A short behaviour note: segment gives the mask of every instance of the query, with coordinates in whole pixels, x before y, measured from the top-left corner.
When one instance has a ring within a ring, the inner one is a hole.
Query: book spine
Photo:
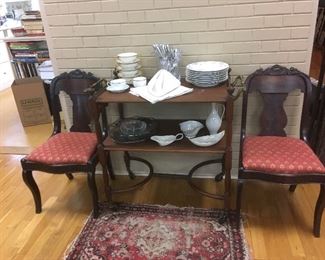
[[[33,74],[34,76],[38,76],[38,71],[37,73],[36,64],[38,63],[34,63],[30,65],[32,65]]]
[[[35,57],[17,57],[13,59],[14,61],[28,63],[34,63],[39,61],[39,59]]]
[[[33,73],[31,67],[32,63],[28,63],[24,64],[26,65],[28,72],[28,77],[33,77]]]
[[[21,79],[22,77],[21,72],[20,74],[19,66],[18,66],[17,62],[12,61],[13,67],[14,65],[14,70],[15,76],[16,78]]]
[[[46,41],[44,40],[39,41],[34,41],[8,42],[8,47],[11,54],[11,61],[14,73],[16,78],[23,78],[39,76],[39,73],[37,69],[38,65],[44,61],[49,60],[49,53]],[[38,25],[34,26],[37,27]]]

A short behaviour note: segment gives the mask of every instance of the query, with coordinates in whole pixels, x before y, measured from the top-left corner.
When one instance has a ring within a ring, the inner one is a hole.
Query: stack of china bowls
[[[197,62],[186,65],[186,80],[196,86],[201,87],[210,87],[215,86],[227,80],[228,76],[229,65],[227,63],[216,61],[206,61],[202,62]]]
[[[116,59],[117,64],[116,68],[118,75],[119,78],[123,78],[126,79],[127,83],[130,84],[132,83],[132,79],[134,78],[142,75],[141,69],[140,60],[138,57],[137,53],[131,52],[127,52],[125,53],[121,53],[117,55],[117,61]]]

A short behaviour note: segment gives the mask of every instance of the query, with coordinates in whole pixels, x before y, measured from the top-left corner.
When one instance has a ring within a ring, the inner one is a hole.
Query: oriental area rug
[[[176,259],[180,260],[195,259],[214,259],[212,260],[225,259],[229,260],[238,259],[249,259],[248,247],[244,237],[242,223],[240,229],[237,229],[235,218],[235,213],[231,211],[226,214],[223,210],[212,209],[182,208],[171,206],[118,204],[112,205],[100,204],[100,216],[96,219],[89,217],[81,232],[67,251],[64,258],[69,260],[76,259],[134,259],[138,260],[147,259]]]

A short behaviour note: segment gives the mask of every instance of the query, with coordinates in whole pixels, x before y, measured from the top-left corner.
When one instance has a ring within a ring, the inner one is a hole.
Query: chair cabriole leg
[[[65,175],[67,176],[69,180],[73,180],[74,177],[73,176],[71,173],[66,173]]]
[[[238,229],[240,225],[240,216],[241,204],[241,200],[243,185],[243,181],[239,179],[237,181],[237,188],[236,205],[236,217],[237,225]]]
[[[323,211],[325,207],[325,184],[321,184],[320,187],[320,191],[318,199],[316,204],[314,216],[313,232],[315,237],[320,237],[320,231],[322,215]]]
[[[93,169],[93,170],[87,173],[88,185],[91,192],[93,205],[93,217],[96,218],[98,217],[99,213],[98,199],[98,195],[96,183],[95,176],[95,169]]]
[[[290,192],[294,192],[297,186],[295,183],[294,185],[290,185],[289,190]]]
[[[33,171],[27,170],[23,170],[22,173],[23,180],[32,193],[34,199],[35,207],[36,214],[41,213],[42,209],[42,206],[40,192],[38,187],[33,177],[32,172]]]

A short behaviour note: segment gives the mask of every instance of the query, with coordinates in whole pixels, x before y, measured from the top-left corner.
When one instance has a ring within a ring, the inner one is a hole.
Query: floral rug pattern
[[[66,254],[66,260],[79,259],[134,259],[138,260],[147,259],[176,259],[180,260],[193,259],[211,259],[215,260],[220,259],[249,259],[247,247],[243,234],[242,227],[239,231],[236,226],[235,215],[232,211],[227,214],[222,210],[213,209],[181,208],[169,206],[145,205],[135,205],[121,204],[113,205],[101,204],[100,216],[96,219],[89,217],[83,229],[68,250]]]

